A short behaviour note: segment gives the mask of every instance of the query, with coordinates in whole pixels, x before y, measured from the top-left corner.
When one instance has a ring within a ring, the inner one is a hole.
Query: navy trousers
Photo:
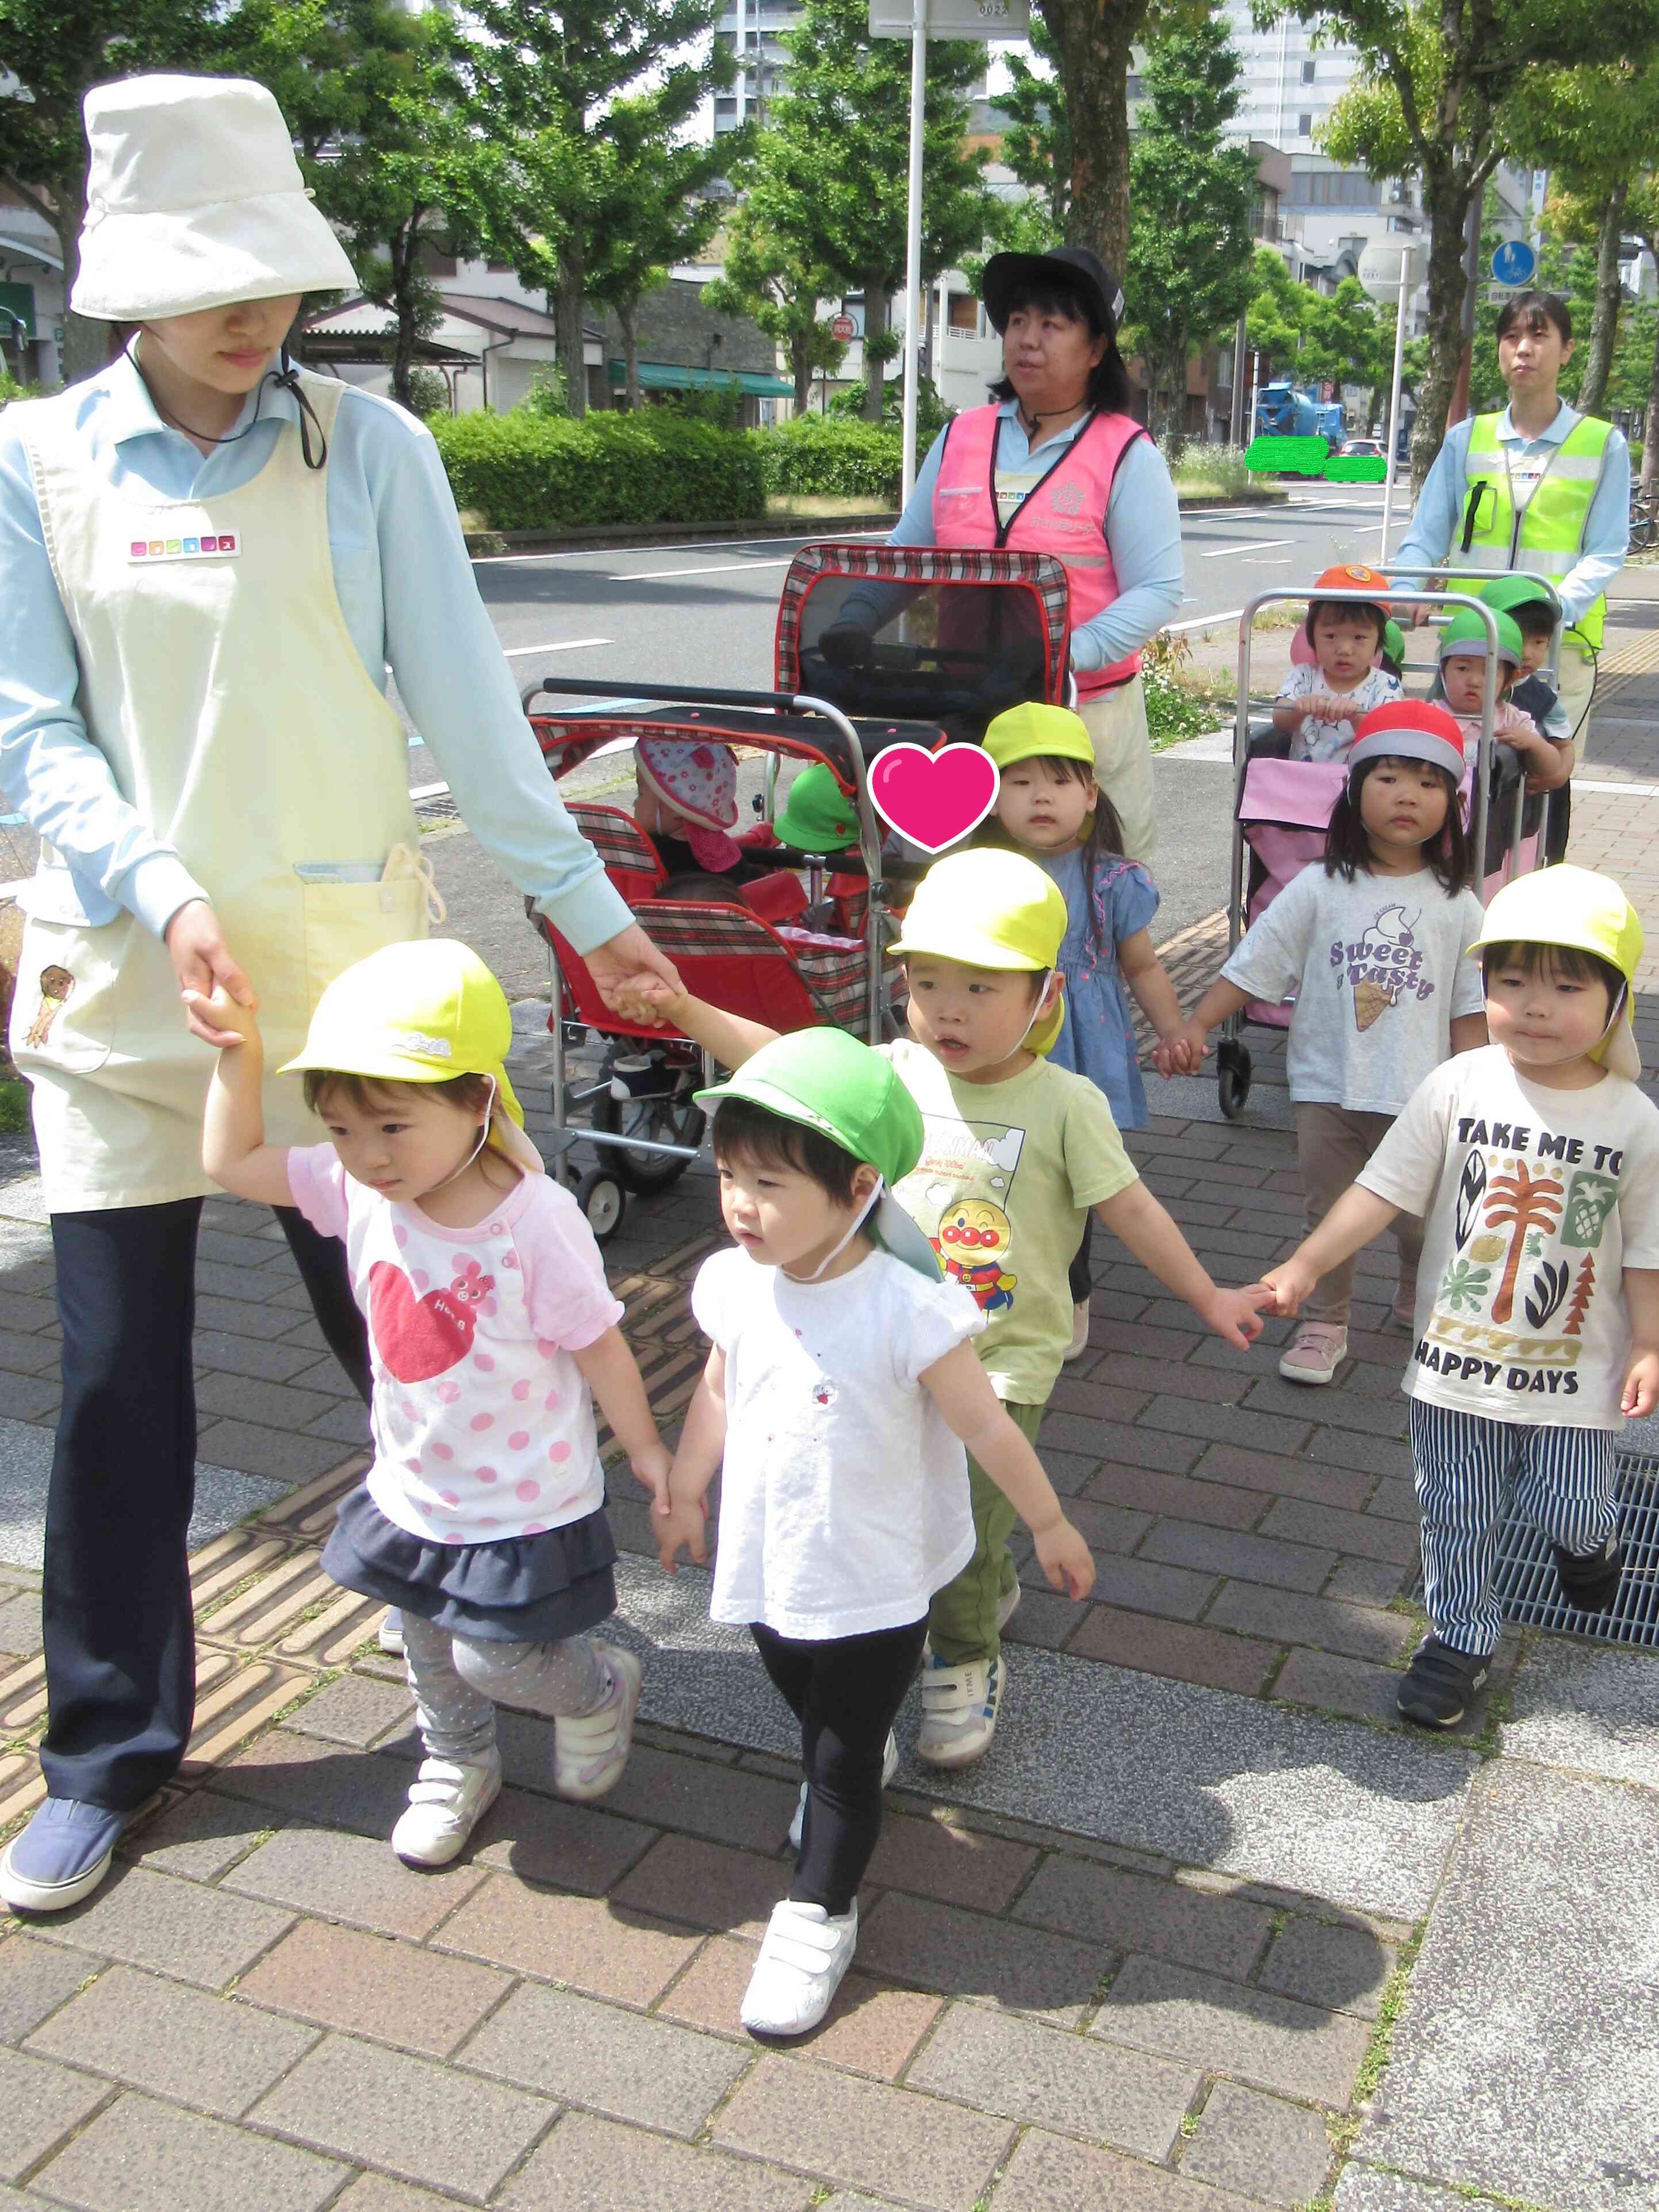
[[[193,1722],[195,1652],[186,1552],[198,1435],[192,1358],[195,1259],[203,1200],[192,1199],[142,1207],[59,1213],[52,1217],[62,1341],[63,1396],[47,1504],[42,1612],[50,1720],[40,1757],[50,1792],[119,1810],[135,1809],[179,1768]],[[366,1327],[350,1293],[343,1244],[321,1236],[292,1207],[276,1211],[327,1341],[366,1401],[370,1376]]]

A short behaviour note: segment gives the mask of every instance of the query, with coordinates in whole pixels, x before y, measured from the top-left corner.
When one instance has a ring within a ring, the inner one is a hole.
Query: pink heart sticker
[[[956,742],[933,754],[916,743],[903,742],[885,748],[870,769],[869,795],[877,811],[891,828],[928,853],[939,854],[963,840],[994,807],[999,788],[998,767],[981,746]]]

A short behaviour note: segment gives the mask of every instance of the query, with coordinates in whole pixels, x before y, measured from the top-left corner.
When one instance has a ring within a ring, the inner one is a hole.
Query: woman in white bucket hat
[[[106,372],[0,416],[0,779],[43,842],[18,971],[10,1046],[31,1085],[64,1318],[63,1401],[47,1512],[43,1626],[51,1717],[40,1755],[50,1797],[0,1862],[0,1899],[17,1911],[59,1911],[97,1887],[125,1817],[176,1770],[192,1722],[193,1658],[185,1547],[197,1432],[191,1349],[204,1104],[217,1034],[180,991],[258,995],[274,1068],[299,1048],[315,1001],[333,975],[380,945],[425,933],[429,892],[409,795],[404,729],[384,695],[387,666],[472,830],[609,984],[641,967],[665,969],[563,810],[543,766],[475,585],[436,449],[423,426],[388,402],[290,368],[284,342],[304,291],[352,286],[352,266],[304,189],[281,113],[261,85],[201,77],[149,76],[96,88],[84,105],[92,166],[74,309],[137,331]],[[339,1248],[279,1211],[327,1340],[367,1395],[367,1352]],[[308,1135],[296,1087],[273,1080],[264,1112],[286,1140]]]

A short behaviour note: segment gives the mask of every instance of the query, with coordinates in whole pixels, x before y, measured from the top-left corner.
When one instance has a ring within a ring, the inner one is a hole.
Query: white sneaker
[[[805,1816],[809,1785],[803,1780],[788,1832],[788,1840],[792,1848],[799,1851],[802,1844]],[[884,1790],[898,1768],[899,1754],[895,1735],[890,1730],[884,1747],[882,1773],[882,1786]]]
[[[474,1827],[497,1796],[502,1785],[500,1753],[492,1747],[483,1760],[462,1763],[432,1758],[425,1759],[410,1790],[408,1806],[396,1824],[391,1839],[395,1855],[410,1866],[434,1868],[449,1864],[465,1846]]]
[[[629,1650],[600,1644],[595,1647],[611,1675],[610,1692],[599,1706],[586,1717],[555,1719],[555,1779],[560,1795],[580,1800],[599,1798],[615,1787],[625,1767],[642,1685],[642,1670],[639,1659]]]
[[[856,1899],[846,1916],[832,1918],[822,1905],[785,1899],[775,1907],[741,2006],[741,2025],[754,2035],[797,2036],[821,2022],[850,1963],[855,1948],[858,1921]]]
[[[1279,1360],[1278,1372],[1283,1379],[1305,1385],[1326,1386],[1332,1382],[1338,1367],[1347,1353],[1347,1331],[1346,1327],[1307,1321],[1298,1326],[1292,1341]]]
[[[377,1632],[377,1641],[380,1650],[392,1656],[401,1657],[406,1654],[401,1612],[391,1608],[383,1616]]]
[[[988,1748],[994,1735],[1004,1678],[1000,1658],[974,1661],[951,1668],[929,1654],[921,1674],[922,1715],[917,1755],[934,1765],[949,1768],[963,1767],[981,1759]]]
[[[1062,1362],[1070,1363],[1080,1358],[1088,1348],[1091,1316],[1091,1306],[1088,1300],[1073,1304],[1073,1329],[1070,1345],[1062,1353]]]

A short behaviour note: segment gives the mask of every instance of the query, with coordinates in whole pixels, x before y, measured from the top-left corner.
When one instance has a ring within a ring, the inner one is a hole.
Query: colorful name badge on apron
[[[238,533],[222,533],[130,540],[129,562],[187,560],[234,556],[240,553],[240,541]]]

